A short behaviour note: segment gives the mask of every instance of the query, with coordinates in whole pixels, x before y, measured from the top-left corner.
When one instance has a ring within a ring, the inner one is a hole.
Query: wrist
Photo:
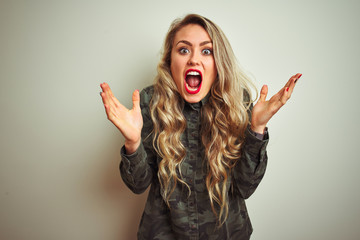
[[[265,132],[266,126],[257,126],[251,125],[250,127],[253,132],[260,134],[264,134]]]
[[[136,142],[133,142],[125,141],[125,145],[124,143],[126,154],[130,155],[136,152],[136,151],[140,145],[140,141]]]

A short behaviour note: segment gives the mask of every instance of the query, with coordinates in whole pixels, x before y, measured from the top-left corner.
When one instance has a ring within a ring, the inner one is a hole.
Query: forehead
[[[186,40],[194,44],[199,43],[206,41],[211,41],[211,40],[209,35],[203,27],[197,24],[188,24],[180,29],[175,35],[174,39],[174,43],[175,45],[178,41],[185,40]]]

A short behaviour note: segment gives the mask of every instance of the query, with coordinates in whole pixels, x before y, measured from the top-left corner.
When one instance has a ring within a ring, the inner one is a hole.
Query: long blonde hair
[[[212,40],[214,57],[218,75],[211,88],[208,101],[201,109],[201,130],[202,142],[205,148],[205,154],[207,170],[206,183],[212,209],[221,224],[226,220],[228,213],[228,203],[227,194],[229,190],[226,184],[233,168],[240,156],[246,128],[249,122],[248,110],[251,104],[251,90],[254,86],[243,71],[239,67],[229,42],[220,28],[208,19],[196,14],[190,14],[181,19],[176,19],[171,25],[164,41],[162,58],[157,66],[158,74],[155,79],[154,92],[150,107],[151,116],[154,124],[154,135],[153,144],[155,149],[162,159],[159,164],[158,177],[161,185],[163,198],[169,206],[169,198],[179,181],[187,187],[190,195],[190,188],[182,178],[181,173],[181,165],[186,155],[186,150],[180,139],[181,135],[186,128],[186,120],[182,112],[184,101],[178,92],[177,87],[172,77],[170,69],[172,48],[175,35],[181,28],[189,24],[198,24],[206,30]],[[216,211],[214,203],[218,205],[220,211]]]

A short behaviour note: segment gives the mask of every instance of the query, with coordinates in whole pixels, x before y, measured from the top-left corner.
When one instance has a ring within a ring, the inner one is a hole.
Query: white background
[[[101,82],[108,82],[121,102],[130,108],[132,91],[150,85],[154,77],[163,39],[172,20],[187,13],[199,13],[211,19],[220,26],[228,37],[241,65],[255,77],[258,88],[268,83],[271,95],[278,91],[293,73],[303,73],[290,101],[269,123],[270,141],[268,148],[269,162],[267,172],[257,191],[247,202],[249,213],[254,227],[253,240],[351,240],[360,239],[360,168],[358,148],[360,110],[359,105],[360,1],[272,1],[268,0],[208,1],[23,1],[0,0],[0,240],[35,240],[92,239],[96,240],[135,239],[146,195],[135,195],[126,188],[121,179],[118,170],[120,159],[119,150],[123,143],[123,137],[106,118],[99,93]]]

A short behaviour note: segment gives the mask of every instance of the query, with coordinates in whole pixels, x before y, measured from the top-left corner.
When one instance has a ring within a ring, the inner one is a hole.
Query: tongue
[[[193,88],[198,86],[200,82],[200,81],[199,77],[195,76],[188,76],[186,79],[187,83],[190,87],[194,87]]]

